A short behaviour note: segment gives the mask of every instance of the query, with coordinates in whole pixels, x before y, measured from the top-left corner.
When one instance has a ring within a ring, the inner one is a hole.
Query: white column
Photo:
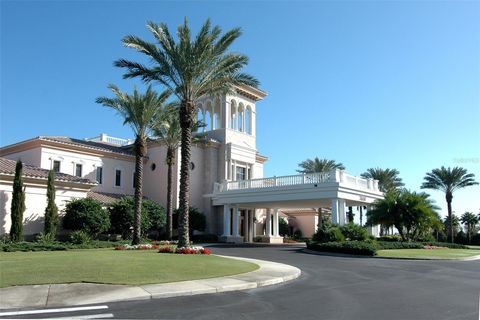
[[[234,206],[233,209],[233,224],[232,222],[233,231],[232,233],[233,237],[237,237],[240,235],[238,234],[239,228],[239,221],[238,206]]]
[[[230,210],[230,205],[224,205],[223,220],[223,236],[225,236],[227,237],[231,235],[230,232],[231,227]]]
[[[253,215],[254,217],[254,212],[255,211],[251,210],[246,211],[248,212],[248,238],[249,242],[253,242],[254,234],[254,222]]]
[[[338,199],[338,217],[339,225],[342,226],[346,223],[346,203],[344,199]]]
[[[272,235],[271,228],[271,209],[266,209],[266,218],[265,222],[266,230],[266,236],[269,237]]]
[[[274,230],[273,235],[277,237],[279,236],[279,217],[278,208],[276,208],[274,209],[273,224],[273,228]]]
[[[339,224],[338,217],[338,199],[334,198],[336,199],[332,199],[331,203],[332,211],[332,223],[336,225],[337,224]]]

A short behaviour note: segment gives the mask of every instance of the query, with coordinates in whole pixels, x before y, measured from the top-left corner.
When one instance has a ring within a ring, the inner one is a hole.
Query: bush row
[[[307,248],[313,250],[317,251],[330,252],[342,253],[359,255],[372,256],[376,255],[377,247],[373,242],[367,241],[354,241],[334,242],[330,242],[322,243],[307,241]]]
[[[96,240],[85,243],[77,244],[71,243],[67,243],[55,242],[51,243],[31,242],[5,243],[0,243],[0,251],[8,252],[25,251],[60,251],[76,249],[85,249],[106,248],[110,248],[126,242],[118,241],[120,242],[100,241]]]

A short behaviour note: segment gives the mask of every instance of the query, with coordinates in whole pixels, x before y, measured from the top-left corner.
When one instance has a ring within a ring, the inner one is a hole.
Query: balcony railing
[[[353,176],[346,173],[342,170],[337,169],[326,173],[314,173],[294,175],[244,180],[234,181],[225,181],[222,183],[214,183],[214,193],[218,193],[235,190],[259,189],[284,187],[301,185],[320,184],[331,182],[337,182],[359,189],[378,191],[378,181],[376,180]]]

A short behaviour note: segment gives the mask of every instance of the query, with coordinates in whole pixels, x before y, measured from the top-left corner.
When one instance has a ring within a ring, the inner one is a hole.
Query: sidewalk
[[[250,289],[277,284],[298,278],[302,270],[289,265],[261,260],[224,256],[228,258],[241,260],[254,263],[260,266],[258,270],[237,275],[198,280],[159,284],[153,284],[138,286],[113,285],[86,283],[60,284],[24,286],[17,286],[0,289],[0,309],[36,307],[70,306],[130,300],[139,300],[163,298],[232,291]]]

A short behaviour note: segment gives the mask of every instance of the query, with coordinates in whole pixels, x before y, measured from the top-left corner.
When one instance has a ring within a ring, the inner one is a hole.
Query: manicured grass
[[[380,257],[411,258],[424,259],[455,259],[471,257],[480,255],[480,250],[464,249],[436,249],[432,250],[424,249],[405,249],[385,250],[381,250],[377,251],[377,255]]]
[[[20,252],[0,253],[0,287],[20,285],[64,283],[84,282],[135,285],[181,281],[217,277],[248,272],[258,269],[257,265],[242,261],[207,255],[160,254],[155,250],[141,250],[121,251],[110,249],[91,249],[89,250],[55,251],[37,252]]]

